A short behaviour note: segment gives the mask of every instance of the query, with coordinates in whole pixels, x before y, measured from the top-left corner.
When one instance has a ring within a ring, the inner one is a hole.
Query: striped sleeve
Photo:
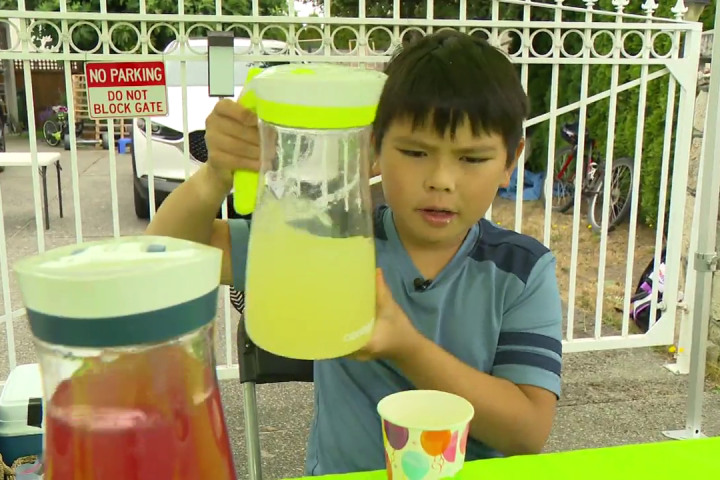
[[[559,397],[561,392],[562,343],[562,309],[555,271],[555,259],[549,252],[539,259],[526,281],[525,287],[516,300],[504,313],[492,371],[493,376],[504,378],[518,385],[529,385],[539,387],[550,391]]]

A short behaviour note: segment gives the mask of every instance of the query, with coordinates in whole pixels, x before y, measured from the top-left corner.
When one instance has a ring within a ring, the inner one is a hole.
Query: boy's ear
[[[379,157],[376,152],[375,145],[375,138],[372,133],[370,136],[370,158],[371,162],[370,173],[370,178],[377,176],[381,174],[380,168]]]
[[[503,181],[501,185],[502,188],[508,188],[512,174],[516,168],[519,158],[523,151],[526,145],[524,138],[521,138],[515,151],[512,162],[506,165]]]

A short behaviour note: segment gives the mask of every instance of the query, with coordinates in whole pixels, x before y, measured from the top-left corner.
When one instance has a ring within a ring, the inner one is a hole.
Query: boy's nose
[[[441,191],[450,192],[454,190],[456,182],[454,173],[451,168],[441,166],[432,170],[429,174],[426,181],[426,189],[433,191]]]

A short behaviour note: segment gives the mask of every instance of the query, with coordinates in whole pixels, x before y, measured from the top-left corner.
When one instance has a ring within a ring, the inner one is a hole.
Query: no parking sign
[[[142,62],[106,62],[86,63],[85,68],[89,116],[95,120],[101,119],[167,116],[168,112],[165,66],[163,61],[144,61]]]

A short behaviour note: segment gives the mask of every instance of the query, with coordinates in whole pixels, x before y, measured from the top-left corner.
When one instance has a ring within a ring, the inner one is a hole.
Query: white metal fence
[[[565,352],[673,344],[680,287],[682,237],[698,60],[700,52],[700,25],[682,21],[686,8],[681,0],[671,8],[670,18],[655,15],[660,5],[647,0],[638,14],[627,14],[628,0],[612,0],[612,9],[599,10],[595,2],[493,0],[482,15],[471,14],[472,2],[460,0],[453,18],[435,14],[442,2],[419,2],[421,18],[410,18],[401,11],[401,1],[395,0],[387,11],[379,12],[386,3],[361,0],[352,8],[339,0],[337,8],[327,0],[320,6],[320,16],[297,18],[293,4],[285,15],[262,16],[262,0],[253,0],[247,16],[226,14],[231,2],[215,0],[215,13],[199,14],[194,2],[180,0],[174,13],[150,13],[146,0],[140,0],[138,13],[113,13],[107,0],[101,0],[98,12],[72,11],[75,4],[60,0],[58,12],[36,11],[24,0],[19,0],[17,10],[0,10],[0,23],[6,24],[10,33],[10,49],[0,52],[0,59],[22,61],[27,112],[34,112],[31,60],[53,60],[64,63],[70,125],[75,123],[70,61],[130,61],[154,56],[178,61],[182,94],[171,108],[184,112],[177,142],[181,157],[179,168],[186,178],[197,168],[199,157],[192,148],[202,132],[194,135],[190,123],[193,105],[188,96],[188,77],[197,62],[206,61],[206,55],[193,48],[187,39],[204,35],[209,30],[231,30],[252,40],[246,51],[236,54],[236,61],[321,61],[373,66],[387,61],[393,48],[406,39],[449,27],[505,44],[511,59],[518,64],[522,82],[532,95],[546,94],[546,111],[535,112],[525,128],[538,130],[530,143],[541,147],[538,157],[554,159],[559,148],[558,131],[569,114],[577,116],[580,139],[588,132],[605,146],[599,154],[609,166],[616,155],[616,137],[623,135],[630,151],[620,153],[633,159],[632,208],[629,222],[611,233],[604,229],[598,237],[589,233],[582,222],[584,205],[580,188],[575,188],[575,207],[565,216],[551,212],[553,162],[546,160],[545,201],[535,209],[519,195],[513,206],[499,201],[491,213],[493,219],[511,228],[535,235],[553,250],[559,258],[561,284],[567,306]],[[654,293],[652,310],[659,306],[664,313],[646,334],[634,333],[629,320],[630,302],[640,270],[638,265],[654,256],[656,263],[665,244],[668,251],[664,299],[659,304]],[[649,87],[666,96],[663,115],[652,115],[654,133],[660,120],[662,135],[652,140],[659,181],[657,223],[649,230],[639,216],[641,174],[645,155]],[[0,254],[2,295],[9,367],[16,365],[14,320],[24,315],[11,278],[9,260],[18,254],[2,221],[3,203],[0,191]],[[84,241],[83,217],[89,213],[79,190],[79,147],[71,128],[71,148],[65,161],[71,178],[75,242]],[[37,169],[38,129],[33,113],[28,113],[28,150],[33,156],[32,181],[38,252],[47,247],[42,218],[40,177]],[[221,376],[237,374],[233,319],[227,291],[222,298],[224,342],[218,349]],[[147,118],[144,123],[146,131],[134,140],[147,159],[151,216],[155,205],[155,183],[164,181],[153,167],[158,147],[152,128],[164,120]],[[119,210],[119,190],[133,188],[117,179],[119,157],[113,148],[108,153],[112,229],[106,235],[120,236],[125,221]],[[616,126],[630,110],[637,115],[633,131],[616,132]],[[263,43],[270,38],[284,40],[289,47],[281,52],[264,52]],[[606,119],[607,130],[591,131],[587,120],[592,113]],[[576,171],[585,169],[585,144],[579,142]],[[158,36],[176,41],[174,51],[162,53],[165,46],[156,42]],[[518,168],[518,185],[524,185],[525,153]],[[607,85],[599,89],[594,82],[601,75],[607,76]],[[602,194],[606,206],[614,192],[606,187]],[[605,185],[611,184],[610,168],[605,173]],[[608,223],[608,208],[604,208],[603,225]],[[635,252],[647,252],[641,262]],[[589,270],[582,266],[592,256]],[[627,97],[635,102],[628,110]],[[568,100],[568,90],[576,96]]]

